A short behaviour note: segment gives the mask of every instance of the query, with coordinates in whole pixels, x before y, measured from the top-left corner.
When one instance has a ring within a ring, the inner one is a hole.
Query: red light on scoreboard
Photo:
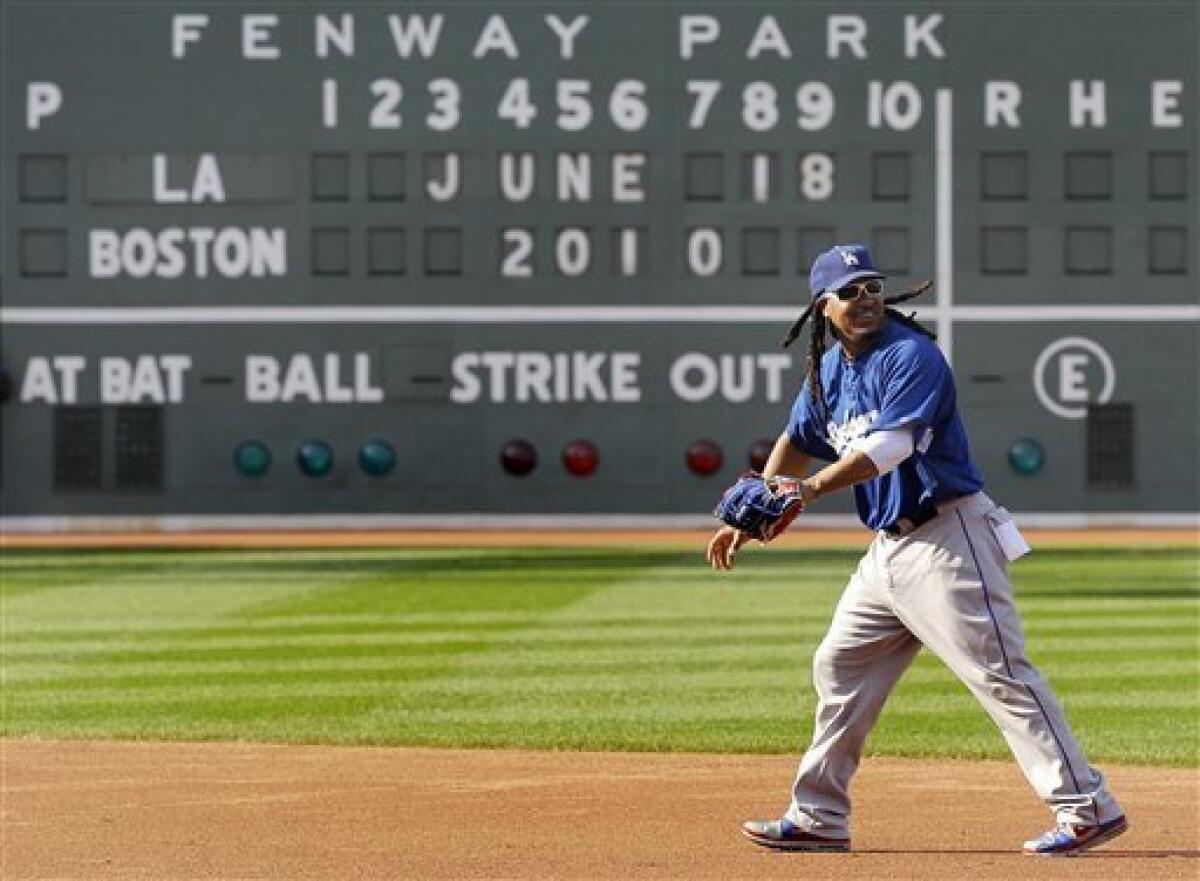
[[[710,476],[719,470],[723,462],[723,453],[719,445],[710,440],[702,439],[694,442],[687,448],[686,457],[688,468],[695,474],[702,476]]]
[[[531,443],[523,439],[514,439],[507,442],[502,448],[500,457],[501,465],[508,474],[519,477],[531,473],[537,465],[538,457],[536,449]]]
[[[597,448],[589,440],[577,439],[567,443],[563,450],[562,457],[564,466],[568,472],[577,477],[586,477],[595,472],[599,463],[599,456]]]
[[[752,444],[749,449],[747,458],[751,468],[756,471],[760,472],[764,469],[774,445],[772,441],[765,439],[761,439]]]

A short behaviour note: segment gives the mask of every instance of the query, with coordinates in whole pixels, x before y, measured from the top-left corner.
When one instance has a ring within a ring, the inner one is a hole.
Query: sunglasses
[[[851,284],[832,292],[840,301],[847,302],[855,300],[863,293],[871,297],[880,297],[883,293],[883,282],[878,279],[870,279]]]

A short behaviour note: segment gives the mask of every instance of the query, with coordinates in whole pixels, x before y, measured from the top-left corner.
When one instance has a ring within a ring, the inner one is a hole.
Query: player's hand
[[[750,536],[746,533],[729,526],[722,526],[714,535],[708,545],[705,555],[707,561],[714,570],[721,571],[727,571],[733,568],[735,556],[739,548],[749,540]]]

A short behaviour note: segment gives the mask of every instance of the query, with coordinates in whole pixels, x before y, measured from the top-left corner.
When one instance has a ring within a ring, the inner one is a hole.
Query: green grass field
[[[698,549],[691,553],[651,550],[397,550],[240,552],[6,552],[3,558],[3,723],[5,736],[268,741],[641,750],[797,752],[808,739],[813,703],[808,664],[857,553],[768,549],[745,554],[736,572],[721,576],[706,570]],[[1192,766],[1200,761],[1200,579],[1195,548],[1171,550],[1040,550],[1013,569],[1032,657],[1057,689],[1092,759]],[[868,746],[872,754],[1003,758],[1007,749],[979,706],[935,658],[924,652],[898,687]]]

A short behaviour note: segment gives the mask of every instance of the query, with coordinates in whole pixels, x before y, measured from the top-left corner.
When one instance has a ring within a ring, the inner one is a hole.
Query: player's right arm
[[[762,472],[764,479],[780,475],[803,475],[812,458],[794,445],[787,431],[784,431],[777,440]],[[716,531],[706,550],[706,559],[715,571],[728,570],[732,568],[737,550],[751,539],[749,535],[731,526],[723,526]]]

